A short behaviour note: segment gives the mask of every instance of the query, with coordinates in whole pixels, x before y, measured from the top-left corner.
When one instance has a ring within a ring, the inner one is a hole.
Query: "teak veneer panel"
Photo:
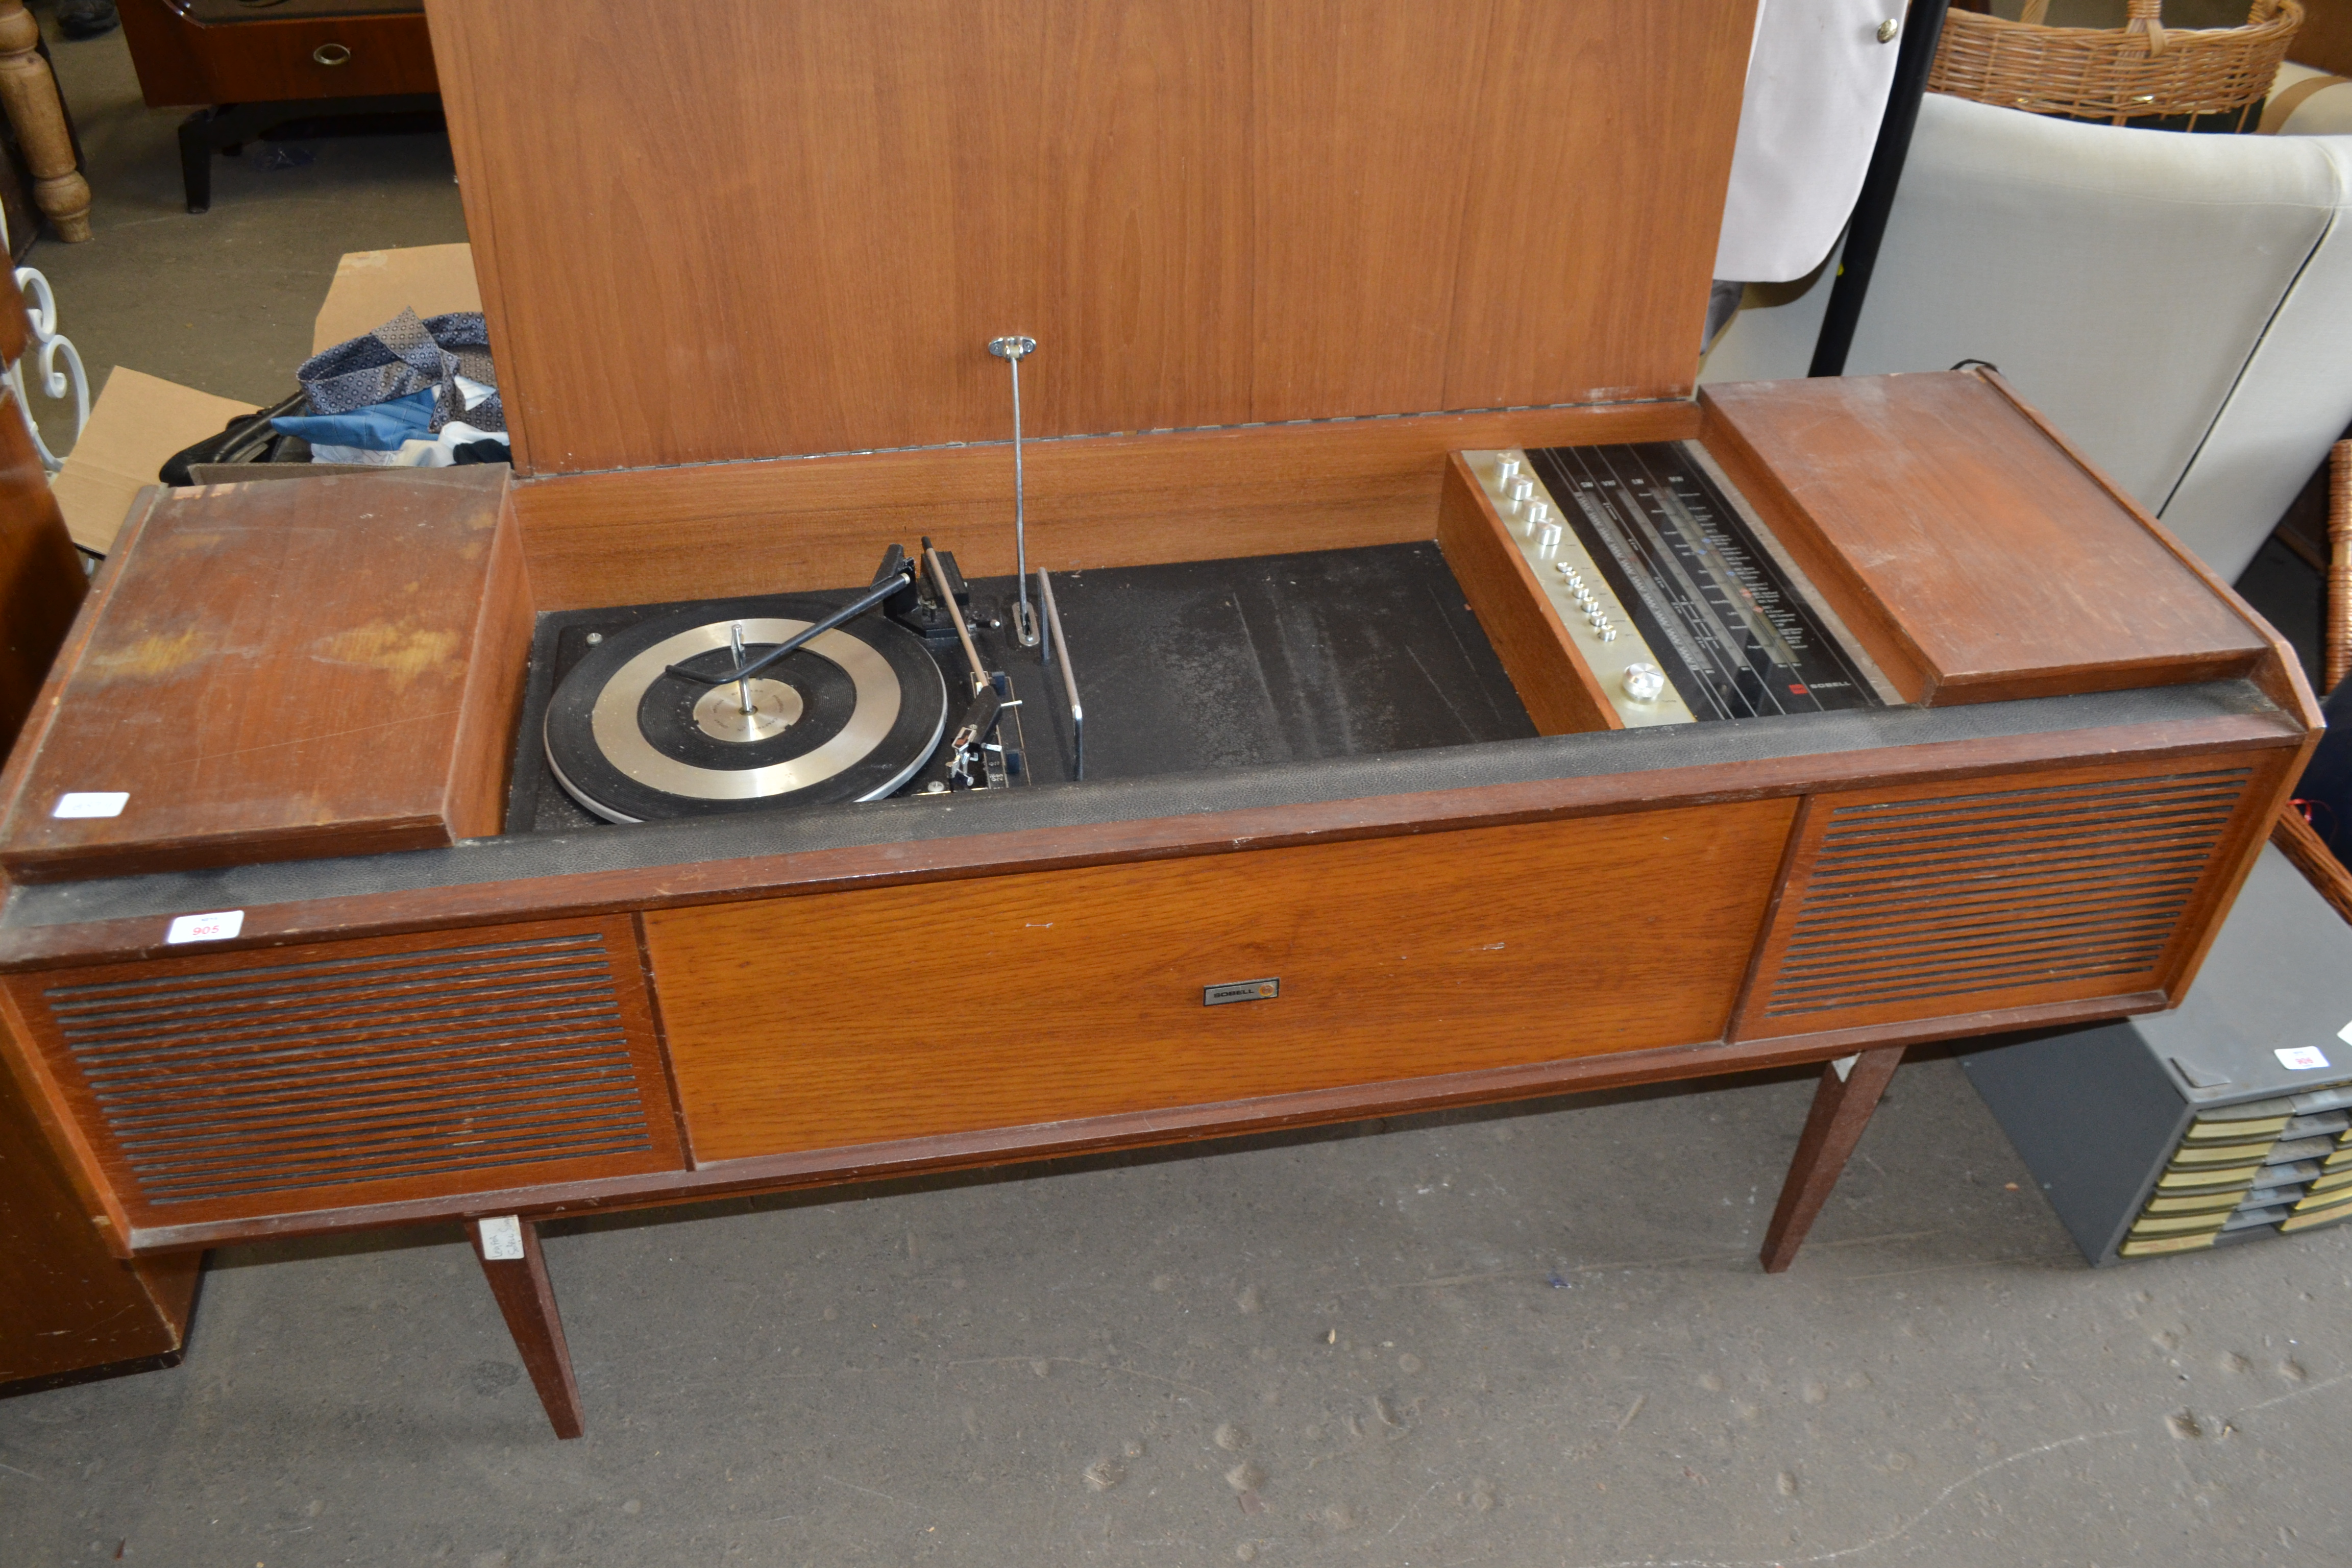
[[[1624,724],[1584,659],[1577,653],[1526,560],[1460,455],[1450,458],[1441,504],[1438,539],[1447,563],[1540,734],[1549,735],[1622,729]]]
[[[1752,30],[1753,0],[1631,6],[1602,0],[699,0],[692,26],[647,26],[636,0],[428,0],[432,39],[520,471],[547,473],[1000,439],[1010,422],[1004,367],[983,345],[1016,331],[1041,342],[1022,379],[1032,434],[1133,432],[1288,419],[1677,396],[1690,388]],[[725,150],[682,165],[679,148]]]
[[[1684,400],[1461,415],[1307,422],[1284,426],[1028,442],[1024,449],[1029,564],[1055,571],[1223,558],[1427,540],[1435,531],[1441,484],[1450,453],[1467,448],[1690,438],[1700,429],[1697,406]],[[536,608],[541,612],[736,594],[749,579],[810,588],[866,584],[885,544],[929,534],[973,576],[1013,572],[1013,459],[1010,443],[533,479],[514,489]]]
[[[499,829],[505,770],[528,648],[529,595],[501,467],[146,492],[79,632],[60,658],[31,725],[0,830],[0,863],[21,880],[40,880],[430,847]],[[127,792],[117,816],[59,819],[51,813],[67,792]]]
[[[645,916],[646,937],[688,1140],[697,1163],[1100,1116],[1708,1041],[1724,1031],[1780,859],[1795,803],[1778,799],[668,911]],[[1205,1007],[1204,985],[1278,977],[1279,998]]]
[[[1932,705],[2150,686],[2248,675],[2271,654],[2265,635],[2201,577],[2153,522],[2137,515],[1990,379],[1969,372],[1715,385],[1701,392],[1705,444],[1908,700]]]

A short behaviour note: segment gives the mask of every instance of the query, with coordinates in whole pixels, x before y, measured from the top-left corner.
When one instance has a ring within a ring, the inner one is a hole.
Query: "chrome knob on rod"
[[[1011,375],[1015,490],[1016,572],[1017,599],[1013,613],[1014,631],[1022,647],[1036,647],[1040,640],[1038,622],[1028,598],[1028,576],[1025,559],[1025,514],[1019,375],[1019,362],[1038,348],[1034,338],[1012,334],[991,341],[988,352],[1007,362]]]

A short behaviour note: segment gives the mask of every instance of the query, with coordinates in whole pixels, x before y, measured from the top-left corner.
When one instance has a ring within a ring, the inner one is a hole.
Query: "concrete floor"
[[[0,1402],[0,1563],[614,1565],[1341,1562],[1368,1564],[2287,1564],[2352,1553],[2352,1227],[2096,1272],[2085,1268],[1959,1071],[1934,1056],[1906,1067],[1793,1272],[1768,1279],[1753,1259],[1811,1086],[1787,1075],[845,1193],[557,1226],[546,1245],[589,1412],[585,1439],[552,1440],[472,1259],[453,1228],[216,1253],[180,1369]],[[137,109],[118,39],[56,47],[100,189],[95,243],[38,249],[85,354],[257,401],[285,386],[341,251],[463,237],[445,149],[427,140],[309,142],[301,167],[222,166],[208,217],[181,214],[169,116]]]

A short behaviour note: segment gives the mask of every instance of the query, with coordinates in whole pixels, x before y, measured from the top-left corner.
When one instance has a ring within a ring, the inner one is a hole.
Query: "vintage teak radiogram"
[[[63,651],[0,789],[0,994],[11,1065],[122,1253],[464,1216],[559,1432],[581,1426],[534,1224],[551,1216],[1796,1063],[1827,1068],[1764,1254],[1786,1267],[1907,1043],[2164,1008],[2179,999],[2318,729],[2312,699],[2278,638],[1993,376],[1973,373],[1692,389],[1751,7],[1486,0],[1436,16],[1418,0],[737,4],[613,52],[625,8],[590,0],[434,0],[429,16],[516,452],[515,468],[148,493]],[[1024,336],[1025,564],[1018,583],[1007,340]],[[882,601],[755,675],[748,665],[879,584]]]

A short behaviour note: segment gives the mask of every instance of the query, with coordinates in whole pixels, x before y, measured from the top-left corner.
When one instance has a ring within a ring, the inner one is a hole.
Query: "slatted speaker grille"
[[[654,1145],[604,933],[587,932],[55,987],[43,993],[54,1023],[125,1164],[148,1203],[171,1205],[647,1150]]]
[[[1940,1002],[1946,998],[2142,973],[2158,963],[2226,831],[2252,771],[2243,767],[1835,806],[1830,811],[1768,993],[1767,1017]]]

